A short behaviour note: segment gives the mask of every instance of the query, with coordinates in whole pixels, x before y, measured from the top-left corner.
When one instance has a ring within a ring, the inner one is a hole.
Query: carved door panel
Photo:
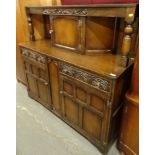
[[[95,141],[99,143],[103,142],[106,128],[105,121],[106,106],[109,98],[110,98],[110,82],[105,83],[105,87],[98,87],[99,89],[103,89],[106,91],[101,91],[96,89],[92,86],[85,83],[74,77],[72,76],[76,76],[79,77],[74,71],[73,75],[71,72],[71,68],[74,69],[79,69],[74,67],[70,66],[70,68],[65,67],[64,68],[65,64],[63,66],[63,70],[61,64],[59,64],[59,69],[60,91],[60,100],[62,107],[62,111],[64,119],[66,120],[74,126],[78,128],[80,128],[80,132],[85,135],[90,137]],[[86,74],[87,72],[84,71],[85,80],[85,82],[87,77]],[[82,78],[82,72],[81,74],[81,80]]]

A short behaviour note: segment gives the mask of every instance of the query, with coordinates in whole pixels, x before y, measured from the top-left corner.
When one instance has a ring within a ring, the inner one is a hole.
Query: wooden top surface
[[[61,15],[66,16],[64,15],[81,16],[96,16],[113,17],[120,17],[124,18],[129,14],[135,14],[136,6],[139,4],[134,3],[132,4],[113,4],[95,5],[71,5],[53,6],[32,6],[26,7],[27,13],[32,14],[38,14],[55,15]],[[134,17],[133,15],[132,19]]]
[[[101,75],[104,76],[106,76],[112,79],[114,79],[119,77],[128,69],[117,65],[119,61],[120,57],[119,55],[115,55],[110,53],[106,53],[90,54],[83,55],[75,53],[73,51],[61,48],[56,47],[52,47],[51,44],[50,40],[39,40],[35,41],[31,41],[22,43],[20,43],[19,46],[27,48],[37,52],[45,55],[52,58],[63,61],[87,70]],[[131,66],[130,64],[129,68]]]
[[[135,6],[139,4],[137,3],[130,3],[128,4],[97,4],[83,5],[67,5],[53,6],[26,6],[26,8],[103,8],[110,7],[108,8],[113,7],[135,7]]]

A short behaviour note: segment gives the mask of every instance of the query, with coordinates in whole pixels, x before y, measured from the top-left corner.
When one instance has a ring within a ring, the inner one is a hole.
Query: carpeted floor
[[[91,143],[78,133],[75,131],[65,123],[58,118],[53,114],[47,110],[41,105],[35,101],[28,97],[26,87],[19,83],[17,83],[17,155],[101,155],[101,154],[96,147],[91,144]],[[114,143],[108,154],[109,155],[119,155],[119,153],[116,148]]]

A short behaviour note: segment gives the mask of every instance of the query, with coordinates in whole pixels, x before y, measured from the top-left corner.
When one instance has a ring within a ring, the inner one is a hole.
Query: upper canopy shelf
[[[135,3],[133,4],[115,4],[95,5],[70,5],[66,6],[64,5],[60,6],[56,6],[32,7],[26,7],[26,10],[28,21],[30,36],[30,40],[36,41],[35,40],[34,29],[33,27],[32,16],[30,15],[35,14],[46,15],[50,15],[51,24],[56,23],[52,21],[54,20],[56,16],[76,16],[79,18],[76,18],[78,22],[76,22],[76,26],[78,30],[82,30],[77,33],[80,34],[80,35],[77,48],[75,50],[80,49],[81,51],[85,51],[85,28],[84,30],[86,18],[87,16],[91,17],[113,17],[115,18],[116,23],[115,21],[114,24],[116,28],[117,18],[114,17],[120,17],[125,19],[124,20],[126,24],[124,24],[124,33],[121,48],[121,52],[122,58],[120,61],[120,65],[126,67],[128,66],[128,62],[129,58],[128,55],[130,51],[131,48],[132,38],[131,36],[133,32],[133,28],[132,24],[134,23],[134,19],[136,15],[137,11],[136,9],[138,5],[139,4]],[[54,32],[52,35],[52,43],[53,43],[55,32],[53,29],[54,25],[52,27],[51,33]],[[59,45],[64,48],[64,45],[60,42],[53,44],[55,45]],[[115,39],[113,39],[112,44],[112,48],[114,47]],[[115,36],[116,29],[114,29],[114,30],[114,38],[116,35]],[[65,42],[65,46],[68,45],[68,41],[67,44]],[[73,34],[73,36],[77,36],[74,33]],[[76,41],[72,43],[74,43],[77,41],[75,40]],[[61,30],[61,25],[60,28]]]

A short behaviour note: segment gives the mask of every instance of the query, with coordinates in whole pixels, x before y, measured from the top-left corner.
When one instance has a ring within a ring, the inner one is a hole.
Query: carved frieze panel
[[[88,72],[72,66],[67,65],[63,63],[59,63],[59,71],[64,74],[70,76],[74,78],[90,85],[98,89],[103,91],[110,92],[111,88],[111,82],[103,78]]]
[[[22,49],[21,54],[36,61],[44,64],[48,63],[48,61],[45,56],[40,55],[40,54],[26,49]]]
[[[79,16],[83,16],[87,15],[87,9],[63,9],[59,8],[57,9],[45,9],[43,12],[43,14],[60,15],[72,15]]]

